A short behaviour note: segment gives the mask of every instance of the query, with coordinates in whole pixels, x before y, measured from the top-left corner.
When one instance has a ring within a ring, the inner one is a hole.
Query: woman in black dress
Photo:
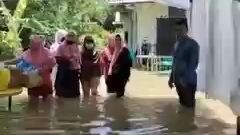
[[[128,49],[125,44],[124,44],[120,35],[118,33],[115,37],[115,47],[113,57],[111,61],[109,70],[108,74],[110,78],[109,79],[112,85],[112,87],[116,93],[118,98],[124,96],[125,91],[125,87],[129,79],[130,75],[130,70],[132,66],[132,61],[130,53]]]
[[[79,92],[80,86],[79,80],[80,66],[80,59],[81,61],[80,51],[78,46],[76,42],[76,37],[74,33],[68,33],[65,38],[65,39],[61,45],[58,48],[56,56],[56,59],[58,66],[56,77],[55,85],[56,95],[59,97],[65,97],[69,98],[78,97],[80,96],[80,90]]]

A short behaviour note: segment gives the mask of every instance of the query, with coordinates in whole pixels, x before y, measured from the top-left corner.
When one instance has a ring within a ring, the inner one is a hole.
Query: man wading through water
[[[196,70],[198,65],[199,59],[199,47],[198,43],[187,35],[188,29],[186,20],[182,20],[184,21],[179,21],[176,26],[177,40],[176,44],[175,45],[173,56],[173,61],[172,70],[169,81],[169,87],[172,88],[175,86],[179,97],[179,100],[180,104],[186,107],[193,108],[195,107],[195,96],[197,84],[197,75]]]

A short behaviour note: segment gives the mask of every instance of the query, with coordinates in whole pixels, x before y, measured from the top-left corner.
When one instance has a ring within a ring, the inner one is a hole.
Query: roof
[[[141,3],[150,2],[154,2],[154,0],[109,0],[109,3],[112,4],[122,4],[135,3]]]
[[[112,4],[124,4],[139,3],[146,3],[151,2],[158,3],[174,7],[184,9],[189,9],[190,7],[190,1],[188,0],[109,0],[109,3]]]

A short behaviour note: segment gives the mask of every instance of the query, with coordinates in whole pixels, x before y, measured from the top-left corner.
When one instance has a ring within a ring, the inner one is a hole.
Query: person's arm
[[[44,63],[40,69],[40,72],[44,73],[47,72],[51,73],[54,66],[55,66],[56,62],[54,58],[50,58],[46,63]]]
[[[197,69],[199,61],[199,45],[196,43],[195,42],[193,46],[192,44],[189,50],[189,59],[188,63],[189,61],[188,66],[188,70],[191,71],[195,71]]]
[[[56,53],[55,60],[56,58],[56,63],[60,65],[61,64],[70,64],[70,58],[64,57],[65,56],[63,52],[62,51],[63,47],[62,49],[62,46],[59,46]]]
[[[121,61],[121,62],[120,66],[123,67],[132,67],[132,60],[130,52],[127,48],[124,48],[123,53],[124,53],[123,56],[124,57]]]
[[[100,57],[100,62],[103,67],[107,67],[111,62],[111,60],[109,60],[108,56],[104,53],[106,52],[102,52],[101,56]]]
[[[133,61],[130,51],[127,49],[128,62],[128,66],[131,67],[133,66]]]

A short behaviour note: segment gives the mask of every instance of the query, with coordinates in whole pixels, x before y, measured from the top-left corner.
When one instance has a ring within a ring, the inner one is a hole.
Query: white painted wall
[[[133,47],[132,42],[133,39],[132,38],[131,33],[132,35],[132,31],[131,16],[132,18],[131,13],[122,13],[121,16],[121,20],[123,23],[123,32],[128,31],[128,46],[132,48]],[[123,34],[124,36],[124,33]]]
[[[137,28],[137,43],[138,47],[142,42],[145,37],[147,37],[149,42],[153,44],[156,44],[157,40],[157,18],[166,17],[168,17],[168,6],[156,3],[141,3],[137,4],[136,3],[137,20],[137,24],[136,22]]]

